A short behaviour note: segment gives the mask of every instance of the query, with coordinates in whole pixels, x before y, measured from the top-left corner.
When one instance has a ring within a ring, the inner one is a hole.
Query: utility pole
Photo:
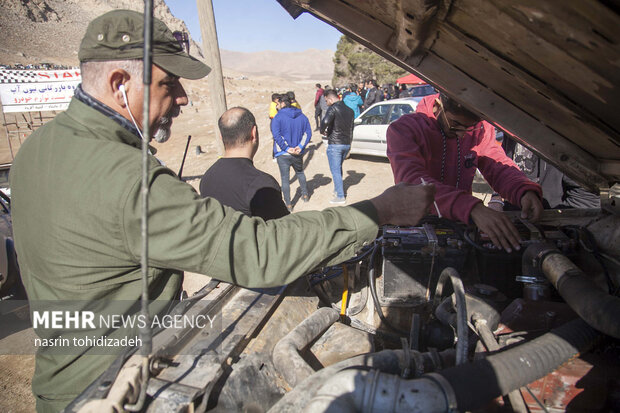
[[[225,93],[217,33],[212,0],[196,0],[199,19],[201,30],[203,52],[205,53],[206,62],[211,68],[211,72],[207,78],[211,97],[211,101],[215,117],[214,122],[215,128],[216,144],[218,155],[223,155],[224,151],[222,140],[217,123],[220,117],[227,109],[226,97]]]

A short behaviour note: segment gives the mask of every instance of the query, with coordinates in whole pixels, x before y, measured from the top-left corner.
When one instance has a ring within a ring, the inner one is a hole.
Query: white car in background
[[[387,157],[386,152],[387,147],[386,134],[388,126],[403,115],[415,112],[418,103],[423,97],[408,97],[383,101],[376,103],[360,114],[354,121],[354,126],[350,154],[360,154]]]

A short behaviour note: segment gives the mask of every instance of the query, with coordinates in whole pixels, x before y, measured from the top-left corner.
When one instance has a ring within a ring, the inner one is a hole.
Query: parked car
[[[418,103],[422,97],[409,97],[379,102],[373,105],[363,112],[354,121],[353,139],[350,154],[360,154],[387,157],[386,152],[387,147],[386,134],[389,124],[402,116],[402,115],[415,112]]]
[[[423,97],[432,94],[437,93],[434,87],[431,85],[425,84],[427,85],[419,85],[408,89],[410,97]]]

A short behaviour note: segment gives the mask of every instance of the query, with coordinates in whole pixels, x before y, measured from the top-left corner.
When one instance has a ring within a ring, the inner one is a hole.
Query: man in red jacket
[[[526,177],[495,141],[493,126],[445,95],[436,94],[424,98],[417,106],[416,113],[403,116],[391,124],[387,132],[387,154],[391,164],[396,183],[404,182],[413,183],[427,182],[435,184],[437,206],[443,217],[467,223],[473,221],[481,231],[487,234],[496,246],[510,252],[512,248],[519,249],[519,234],[513,224],[504,214],[484,206],[481,200],[472,195],[472,183],[477,167],[492,188],[505,199],[522,209],[521,217],[536,221],[543,210],[541,199],[542,192],[540,186]]]
[[[315,118],[316,128],[313,130],[317,131],[319,130],[322,117],[324,116],[324,113],[322,113],[321,105],[319,104],[320,98],[324,93],[324,90],[318,82],[315,86],[317,90],[316,91],[314,103],[315,111]]]

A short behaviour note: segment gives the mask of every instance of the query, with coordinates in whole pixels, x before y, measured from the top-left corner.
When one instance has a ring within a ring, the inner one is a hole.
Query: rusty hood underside
[[[616,0],[521,0],[517,2],[506,0],[277,0],[294,17],[307,12],[409,71],[423,78],[439,89],[468,106],[515,137],[577,181],[590,189],[605,189],[620,180],[620,97],[617,89],[620,82],[620,2]]]

